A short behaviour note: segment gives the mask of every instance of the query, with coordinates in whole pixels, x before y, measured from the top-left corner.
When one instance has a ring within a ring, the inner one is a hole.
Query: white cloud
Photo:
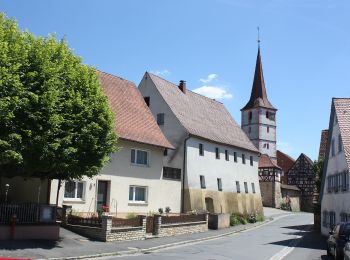
[[[214,74],[209,74],[206,79],[200,79],[200,81],[204,83],[208,83],[212,81],[218,77],[218,75],[213,73]]]
[[[171,72],[169,70],[165,69],[161,70],[150,71],[151,73],[159,76],[167,76],[171,74]]]
[[[234,96],[233,95],[227,92],[224,88],[217,86],[203,86],[192,90],[197,93],[213,99],[230,99]]]
[[[288,154],[293,152],[294,150],[294,148],[287,142],[277,142],[277,149],[283,152],[284,153]]]

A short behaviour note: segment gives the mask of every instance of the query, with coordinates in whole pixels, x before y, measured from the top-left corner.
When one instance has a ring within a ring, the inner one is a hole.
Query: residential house
[[[180,212],[181,194],[181,173],[163,167],[163,158],[166,151],[173,148],[158,126],[143,98],[133,82],[100,71],[98,75],[105,93],[108,98],[109,104],[116,117],[116,123],[115,130],[118,135],[118,151],[110,156],[110,162],[104,167],[99,175],[91,179],[85,178],[81,180],[69,181],[64,182],[59,194],[59,205],[71,205],[76,212],[95,212],[103,206],[108,206],[111,213],[124,214],[133,212],[138,213],[147,213],[151,211],[155,212],[160,208],[170,207],[172,213]],[[51,182],[51,203],[55,203],[57,188],[57,179]]]
[[[166,167],[182,173],[182,213],[194,210],[206,210],[217,213],[226,213],[239,212],[243,213],[262,212],[262,207],[258,176],[258,151],[240,128],[222,103],[198,94],[187,89],[186,82],[182,81],[177,85],[150,73],[146,72],[139,85],[139,89],[163,133],[175,148],[174,150],[168,150],[163,162]]]
[[[323,235],[327,235],[330,229],[337,223],[350,220],[350,203],[349,180],[350,158],[350,98],[333,98],[332,103],[331,110],[328,133],[328,140],[326,152],[320,199],[321,199],[321,231]]]

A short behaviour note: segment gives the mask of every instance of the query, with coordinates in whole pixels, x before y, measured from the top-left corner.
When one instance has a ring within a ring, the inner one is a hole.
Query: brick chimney
[[[186,81],[182,80],[180,80],[179,85],[180,86],[178,86],[181,91],[186,94]]]

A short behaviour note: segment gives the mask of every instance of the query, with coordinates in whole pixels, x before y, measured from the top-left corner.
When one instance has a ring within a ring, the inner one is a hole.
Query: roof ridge
[[[280,150],[277,149],[277,151],[281,153],[290,159],[294,161],[295,161],[295,159],[289,155],[285,153]]]
[[[128,80],[116,75],[103,71],[102,71],[98,69],[96,69],[98,72],[106,74],[112,77],[114,77],[124,81],[126,81],[136,86],[136,84],[132,81]]]
[[[194,92],[193,90],[187,89],[187,91],[191,91],[190,92],[200,96],[204,98],[208,99],[214,102],[216,102],[220,104],[224,104],[223,103],[215,99],[210,98],[201,94]],[[154,74],[147,71],[145,72],[148,73],[150,75],[154,76],[171,84],[175,86],[176,87],[177,87],[179,86],[174,83],[166,79]]]

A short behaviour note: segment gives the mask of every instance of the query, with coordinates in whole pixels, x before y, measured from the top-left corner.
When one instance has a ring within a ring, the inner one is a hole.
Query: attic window
[[[150,106],[150,97],[144,97],[144,100],[148,107]]]
[[[220,157],[219,148],[215,148],[216,159],[220,159]]]
[[[157,114],[157,124],[160,125],[164,125],[164,113],[161,113]]]
[[[253,120],[252,119],[252,111],[250,111],[249,114],[249,121]]]

